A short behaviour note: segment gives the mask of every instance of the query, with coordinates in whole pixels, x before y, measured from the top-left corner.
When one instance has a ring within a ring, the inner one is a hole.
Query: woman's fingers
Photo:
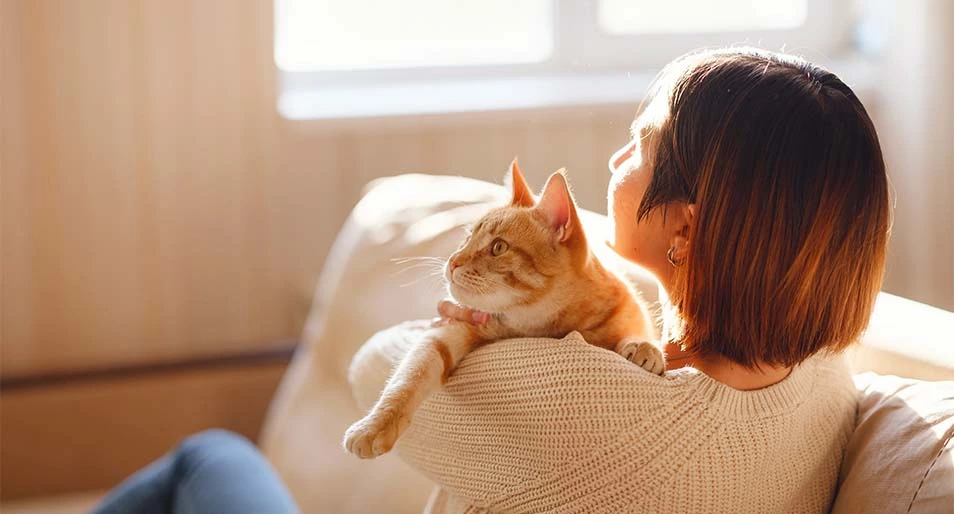
[[[438,312],[441,317],[461,321],[471,322],[471,314],[468,309],[449,300],[445,299],[440,301],[438,304]]]
[[[462,306],[446,299],[439,302],[438,307],[438,312],[442,318],[450,319],[475,324],[482,324],[487,323],[490,319],[490,314]]]

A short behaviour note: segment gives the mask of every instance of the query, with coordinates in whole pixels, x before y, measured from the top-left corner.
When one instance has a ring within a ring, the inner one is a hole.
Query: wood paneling
[[[274,77],[270,51],[271,3],[242,1],[4,0],[0,17],[3,21],[3,134],[2,141],[3,277],[2,373],[9,375],[219,352],[223,345],[238,349],[296,335],[294,313],[270,260],[266,179],[274,174]]]
[[[256,441],[269,403],[286,367],[284,361],[263,364],[174,372],[153,373],[136,377],[83,381],[52,387],[33,387],[0,394],[2,445],[0,449],[0,500],[26,497],[111,488],[124,478],[165,453],[182,438],[207,428],[217,427],[230,429]]]

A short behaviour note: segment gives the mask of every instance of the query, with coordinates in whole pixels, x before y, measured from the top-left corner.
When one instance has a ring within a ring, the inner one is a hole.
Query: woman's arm
[[[483,507],[506,505],[537,485],[568,477],[574,466],[583,466],[605,453],[612,454],[617,445],[634,444],[627,439],[634,433],[645,433],[650,417],[646,413],[668,404],[666,379],[648,373],[613,353],[587,344],[575,333],[561,340],[519,339],[498,342],[476,350],[464,359],[442,390],[423,403],[396,447],[401,457],[455,495]],[[406,323],[378,333],[363,346],[353,360],[349,376],[356,399],[363,410],[372,407],[392,370],[430,322]]]

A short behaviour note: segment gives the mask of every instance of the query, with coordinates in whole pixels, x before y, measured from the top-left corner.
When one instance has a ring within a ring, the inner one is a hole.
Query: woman
[[[836,353],[850,345],[865,328],[882,281],[889,225],[889,200],[885,169],[875,130],[863,106],[850,89],[833,74],[794,57],[745,48],[701,52],[680,58],[661,73],[647,106],[633,123],[633,139],[612,157],[608,207],[614,251],[653,273],[665,292],[663,333],[670,369],[663,378],[646,373],[570,334],[562,340],[514,340],[495,343],[471,354],[442,391],[423,405],[398,446],[401,456],[439,484],[428,506],[428,512],[827,512],[834,495],[840,463],[854,423],[856,397],[848,372]],[[350,376],[359,402],[370,405],[415,333],[407,328],[381,332],[355,357]],[[444,302],[438,307],[443,317],[479,323],[483,314]]]

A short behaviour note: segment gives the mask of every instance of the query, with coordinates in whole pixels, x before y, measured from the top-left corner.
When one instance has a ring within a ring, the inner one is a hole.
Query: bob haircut
[[[889,187],[881,149],[872,121],[854,92],[832,73],[797,57],[748,48],[733,48],[688,54],[662,70],[641,118],[655,134],[653,176],[637,212],[640,219],[672,202],[695,203],[697,211],[689,229],[687,258],[676,268],[669,303],[664,312],[665,337],[692,352],[705,355],[718,354],[744,366],[794,366],[823,349],[839,352],[855,341],[866,327],[883,278],[890,221]]]

